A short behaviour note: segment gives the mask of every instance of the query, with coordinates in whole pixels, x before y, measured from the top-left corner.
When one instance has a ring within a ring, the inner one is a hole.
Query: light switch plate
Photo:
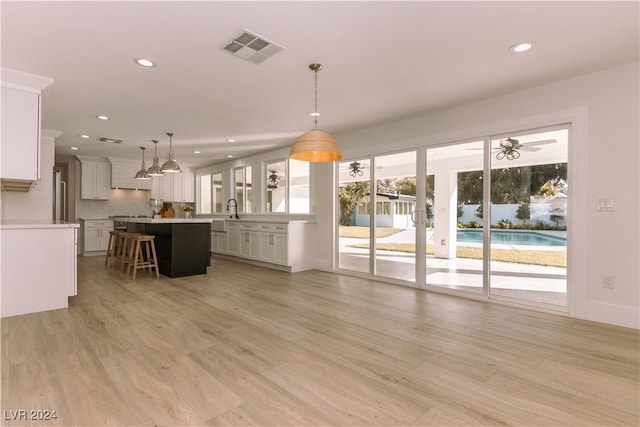
[[[597,199],[597,203],[596,208],[597,211],[614,211],[614,200],[609,198],[600,198],[602,199]]]

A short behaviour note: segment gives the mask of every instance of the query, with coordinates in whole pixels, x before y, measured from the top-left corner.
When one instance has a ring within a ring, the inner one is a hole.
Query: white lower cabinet
[[[239,247],[240,235],[239,228],[239,224],[236,222],[228,222],[227,225],[227,253],[230,255],[234,255],[236,256],[240,254]]]
[[[227,233],[225,232],[211,232],[211,252],[225,254],[228,252],[228,248]]]
[[[77,294],[77,224],[34,224],[32,225],[0,225],[0,240],[4,249],[0,261],[0,281],[2,285],[2,297],[0,303],[0,317],[6,317],[51,310],[67,308],[69,297]]]
[[[227,221],[227,232],[212,232],[212,253],[231,255],[251,260],[287,267],[292,271],[300,271],[310,268],[313,263],[312,239],[310,234],[312,230],[312,224],[301,221],[277,222],[279,223],[267,222],[245,221]]]
[[[91,255],[92,253],[97,254],[107,251],[110,234],[113,229],[113,221],[105,220],[82,220],[83,230],[83,255]]]

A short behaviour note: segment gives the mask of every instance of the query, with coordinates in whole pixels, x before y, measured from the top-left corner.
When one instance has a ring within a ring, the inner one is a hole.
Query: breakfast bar
[[[211,219],[192,219],[172,218],[168,219],[138,218],[127,219],[127,231],[147,234],[155,236],[155,243],[160,274],[169,277],[174,278],[205,274],[210,263],[210,239]]]

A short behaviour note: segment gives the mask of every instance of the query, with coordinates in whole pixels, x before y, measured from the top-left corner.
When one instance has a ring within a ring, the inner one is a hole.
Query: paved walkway
[[[528,300],[566,307],[566,269],[562,268],[492,261],[491,265],[492,273],[490,278],[492,294],[508,297],[524,298]],[[444,259],[426,256],[427,268],[426,284],[476,292],[482,292],[482,260],[463,258]],[[378,250],[376,254],[376,275],[391,278],[415,282],[415,254]],[[369,274],[369,250],[351,247],[352,245],[367,243],[367,239],[351,238],[339,238],[339,268]],[[415,229],[407,229],[386,237],[377,239],[377,243],[415,243]],[[540,250],[537,246],[494,245],[492,248]],[[482,247],[482,244],[465,243],[458,245]],[[426,232],[433,233],[432,229]]]

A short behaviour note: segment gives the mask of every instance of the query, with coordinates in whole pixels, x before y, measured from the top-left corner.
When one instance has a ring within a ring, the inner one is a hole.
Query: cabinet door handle
[[[270,245],[274,245],[274,235],[272,234],[269,235],[270,241]]]

